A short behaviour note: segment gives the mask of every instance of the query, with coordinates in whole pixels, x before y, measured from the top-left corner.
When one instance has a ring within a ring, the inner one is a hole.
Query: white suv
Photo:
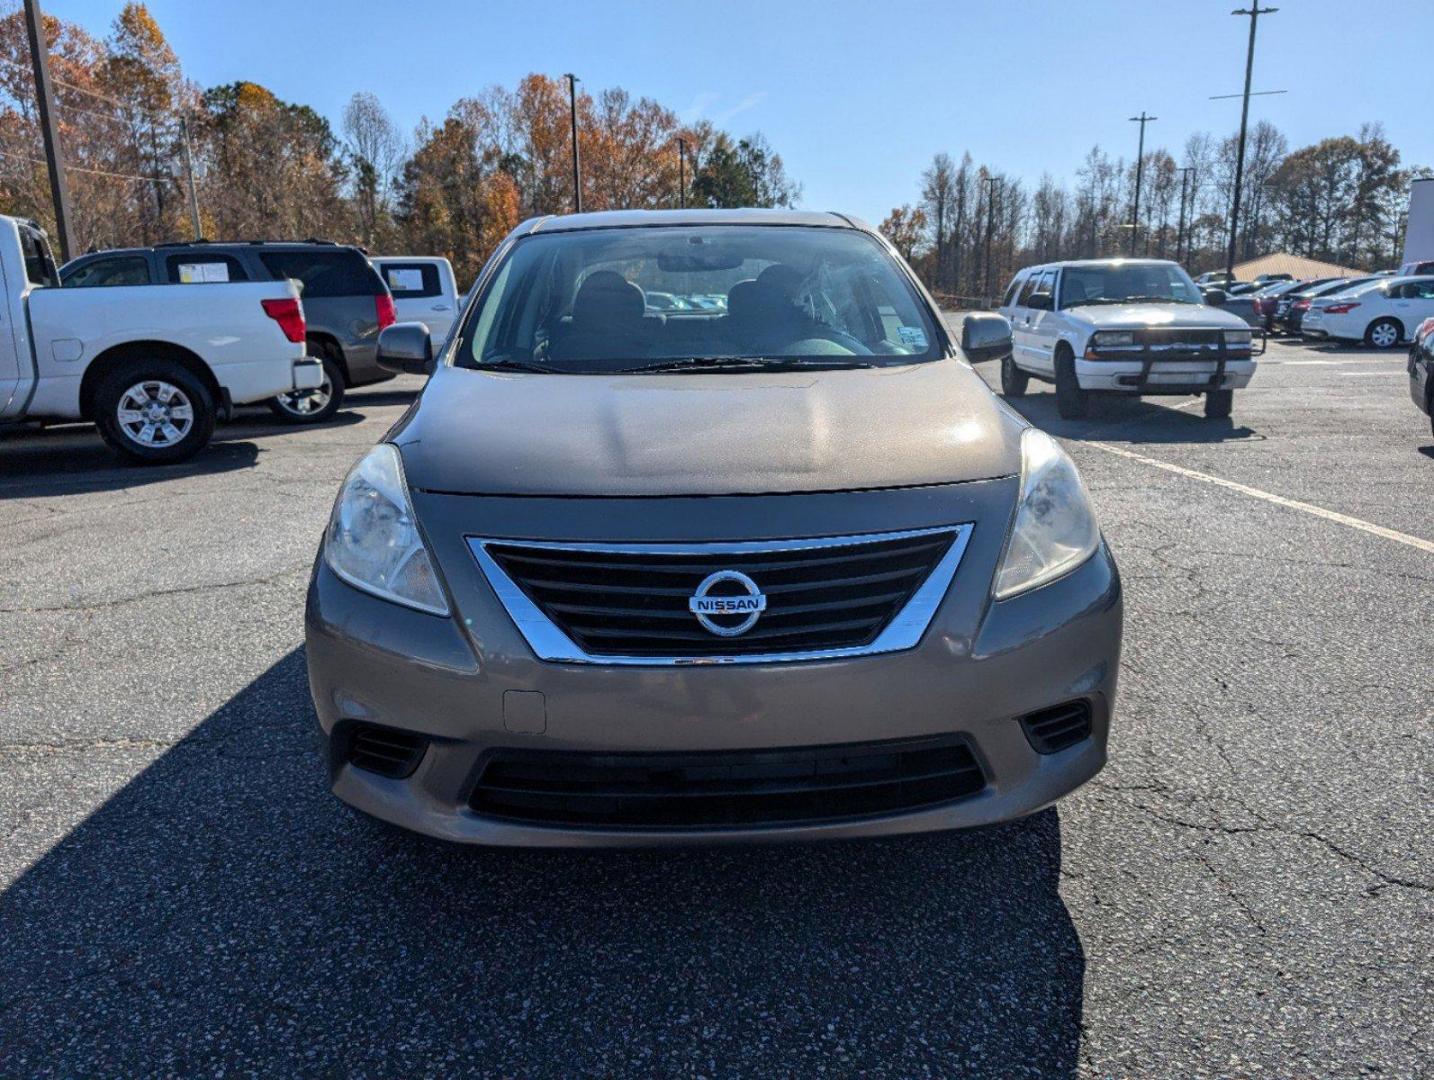
[[[1302,321],[1301,332],[1304,336],[1350,342],[1360,341],[1377,348],[1391,348],[1408,339],[1425,318],[1434,316],[1434,276],[1384,278],[1359,290],[1329,296],[1312,305]]]
[[[1200,290],[1180,265],[1165,260],[1109,259],[1053,263],[1021,269],[1007,289],[1000,310],[1013,326],[1013,353],[1002,362],[1002,390],[1008,397],[1024,395],[1031,377],[1055,383],[1058,410],[1063,419],[1085,416],[1090,390],[1144,395],[1205,395],[1206,417],[1229,417],[1234,389],[1246,387],[1255,371],[1251,328],[1241,317],[1205,304]]]

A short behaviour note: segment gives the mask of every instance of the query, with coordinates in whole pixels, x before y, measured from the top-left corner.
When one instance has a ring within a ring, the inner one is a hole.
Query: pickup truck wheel
[[[1080,419],[1086,417],[1088,410],[1088,394],[1079,387],[1074,365],[1074,357],[1067,351],[1062,349],[1055,355],[1055,382],[1058,414],[1064,419]]]
[[[96,391],[94,416],[101,435],[109,446],[134,461],[152,464],[176,463],[190,458],[209,442],[215,426],[216,412],[211,394],[204,384],[182,364],[165,358],[130,361],[106,377]]]
[[[269,402],[269,407],[280,420],[292,424],[311,424],[326,421],[338,410],[343,399],[344,387],[342,374],[334,360],[325,354],[315,356],[320,360],[323,371],[323,381],[318,389],[307,391],[296,391],[278,396]]]
[[[1232,412],[1233,398],[1233,389],[1228,389],[1209,391],[1205,394],[1204,414],[1207,418],[1218,419],[1229,418]]]
[[[1372,322],[1366,331],[1365,342],[1374,347],[1382,349],[1390,348],[1398,344],[1402,336],[1402,327],[1397,320],[1390,318],[1381,318]]]
[[[1030,376],[1016,366],[1012,356],[1008,354],[1002,359],[1000,375],[1002,393],[1008,397],[1021,397],[1027,392]]]

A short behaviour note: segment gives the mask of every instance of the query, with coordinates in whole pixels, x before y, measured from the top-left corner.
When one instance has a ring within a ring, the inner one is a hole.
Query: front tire
[[[1224,389],[1205,392],[1204,414],[1207,418],[1216,419],[1223,419],[1231,417],[1233,401],[1233,389]]]
[[[1401,324],[1396,319],[1386,317],[1378,319],[1371,323],[1366,332],[1364,340],[1370,346],[1381,349],[1387,349],[1396,346],[1403,336]]]
[[[1020,397],[1025,395],[1028,388],[1030,376],[1016,366],[1012,356],[1008,354],[1002,359],[1000,375],[1002,393],[1007,397]]]
[[[326,352],[318,355],[323,371],[323,382],[319,388],[311,391],[296,391],[276,397],[268,403],[272,412],[283,422],[296,425],[321,423],[331,418],[340,407],[344,394],[344,385],[342,373],[337,364]]]
[[[170,358],[139,358],[126,362],[103,379],[94,396],[94,414],[101,436],[110,447],[130,460],[146,464],[168,464],[187,460],[209,443],[217,416],[212,395],[206,385],[184,365]]]
[[[1082,419],[1088,414],[1088,393],[1080,388],[1074,367],[1074,357],[1067,351],[1063,350],[1058,352],[1055,358],[1055,382],[1058,414],[1064,419]]]

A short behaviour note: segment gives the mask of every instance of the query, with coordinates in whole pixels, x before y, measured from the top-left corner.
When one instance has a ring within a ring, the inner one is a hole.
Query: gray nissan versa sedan
[[[435,836],[484,844],[598,846],[874,836],[979,825],[1035,812],[1080,785],[1104,765],[1123,625],[1119,578],[1074,465],[1056,442],[1007,408],[966,363],[1009,350],[1010,328],[998,315],[968,316],[958,351],[929,296],[880,234],[843,216],[803,211],[606,212],[528,221],[508,237],[484,269],[472,302],[437,357],[422,324],[393,325],[379,339],[385,365],[433,375],[415,404],[349,475],[337,498],[307,596],[307,665],[336,795],[372,815]]]

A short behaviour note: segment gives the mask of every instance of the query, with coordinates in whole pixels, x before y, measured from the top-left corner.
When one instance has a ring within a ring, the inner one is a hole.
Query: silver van
[[[399,323],[380,335],[379,360],[395,370],[432,373],[415,406],[354,468],[339,492],[310,583],[306,621],[308,673],[335,794],[372,815],[437,837],[497,845],[621,845],[853,837],[984,825],[1040,810],[1103,767],[1121,652],[1120,579],[1071,458],[989,391],[966,360],[997,358],[1010,348],[1009,324],[994,313],[967,317],[957,342],[912,272],[874,229],[834,213],[705,210],[601,213],[538,219],[518,227],[489,262],[460,324],[438,353],[424,326]]]

